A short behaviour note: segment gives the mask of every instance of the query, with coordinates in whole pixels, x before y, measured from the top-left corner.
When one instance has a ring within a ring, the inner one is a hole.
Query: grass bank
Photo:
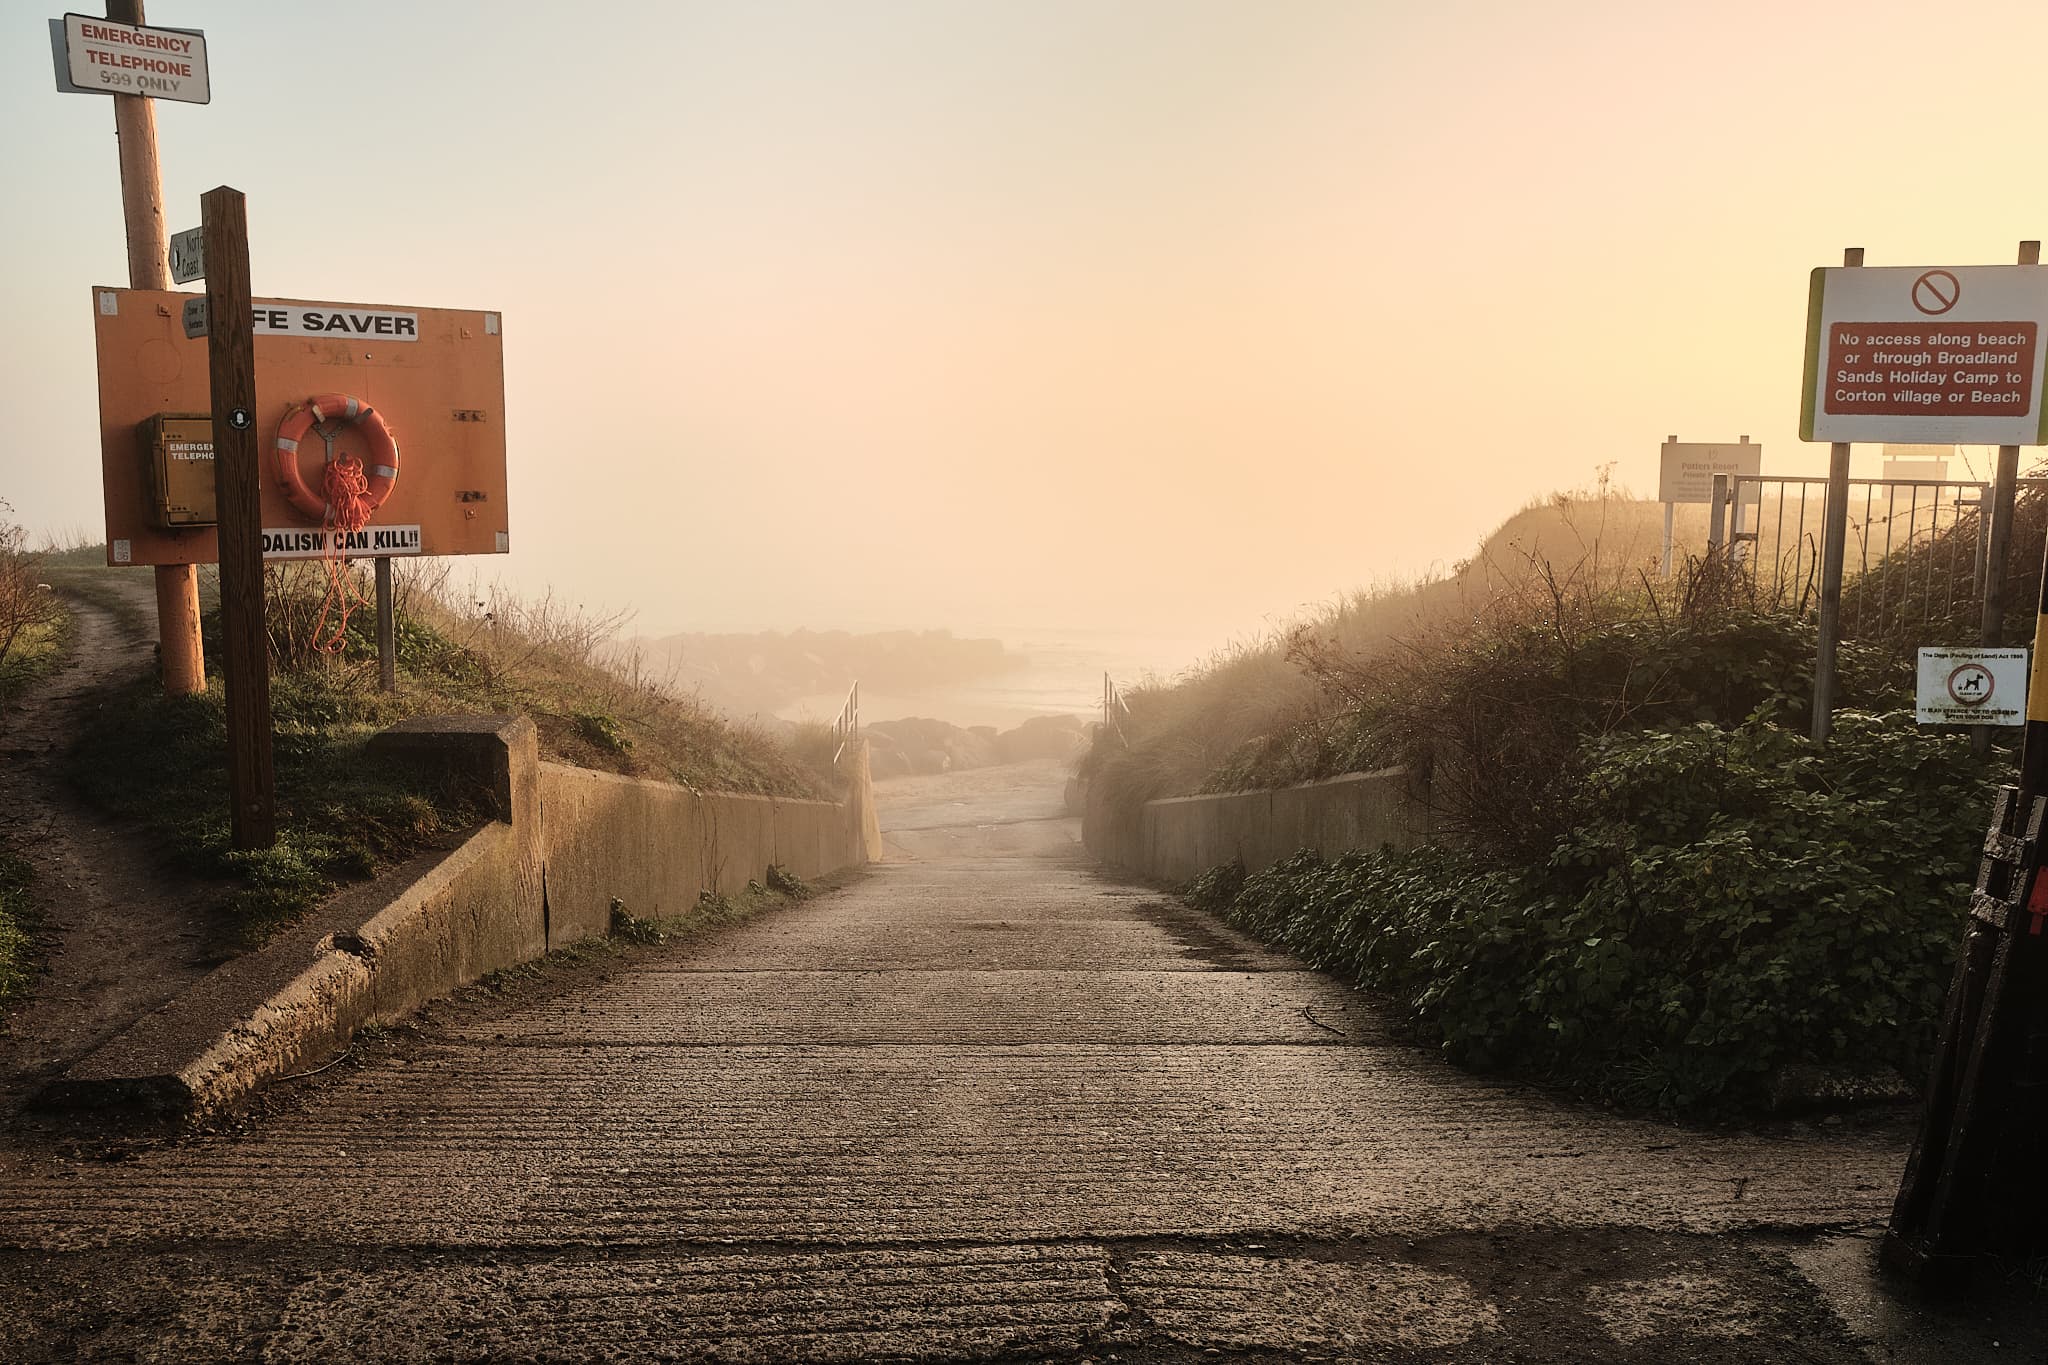
[[[136,822],[172,867],[221,882],[215,937],[227,951],[254,946],[337,886],[450,838],[482,817],[473,794],[372,759],[364,749],[370,736],[397,720],[420,715],[524,714],[535,720],[544,756],[581,766],[681,782],[703,789],[804,797],[824,794],[825,781],[769,735],[728,721],[648,675],[613,647],[617,623],[499,593],[463,594],[430,568],[406,576],[396,604],[398,690],[377,690],[373,612],[357,611],[340,630],[332,610],[321,626],[324,581],[313,568],[273,568],[267,574],[279,838],[272,850],[239,853],[229,844],[224,693],[217,673],[197,697],[166,698],[154,676],[136,677],[105,692],[65,761],[69,778],[95,807]],[[217,610],[202,619],[208,659],[220,658]],[[77,578],[119,571],[72,569]]]

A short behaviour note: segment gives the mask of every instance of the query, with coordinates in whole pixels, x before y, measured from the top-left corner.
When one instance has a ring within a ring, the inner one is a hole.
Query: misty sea
[[[904,692],[861,694],[862,720],[872,722],[916,716],[938,719],[965,727],[987,725],[1007,729],[1035,716],[1070,714],[1089,719],[1098,716],[1105,672],[1126,687],[1148,677],[1167,679],[1191,669],[1218,650],[1218,641],[1119,629],[1059,629],[977,626],[955,628],[955,634],[968,638],[996,638],[1028,661],[1020,668],[960,685]],[[845,699],[833,695],[803,697],[778,711],[785,720],[830,720]]]

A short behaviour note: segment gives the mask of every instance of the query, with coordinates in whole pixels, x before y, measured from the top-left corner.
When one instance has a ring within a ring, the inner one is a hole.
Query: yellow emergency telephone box
[[[140,427],[144,460],[149,472],[150,520],[154,527],[167,530],[216,524],[215,459],[211,418],[205,414],[164,414],[149,417]]]

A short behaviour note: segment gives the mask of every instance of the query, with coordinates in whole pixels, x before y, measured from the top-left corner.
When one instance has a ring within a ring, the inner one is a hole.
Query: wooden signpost
[[[276,836],[264,570],[266,561],[324,561],[342,610],[326,652],[344,648],[349,559],[375,561],[379,687],[397,688],[392,555],[509,554],[502,319],[498,312],[252,297],[244,195],[225,186],[203,195],[199,230],[166,235],[152,100],[211,101],[211,72],[202,31],[145,27],[142,0],[109,0],[107,18],[72,13],[50,23],[59,92],[112,95],[119,143],[130,287],[92,289],[108,564],[151,566],[156,573],[164,686],[175,696],[203,691],[196,566],[219,562],[233,841],[239,849],[270,847]],[[204,277],[205,298],[168,288]]]
[[[128,248],[130,287],[138,289],[167,289],[168,243],[164,214],[153,99],[133,86],[106,86],[113,99],[126,239]],[[196,568],[191,564],[157,564],[154,569],[163,689],[171,696],[191,695],[205,689]],[[108,0],[107,15],[109,22],[137,29],[146,23],[142,0]]]
[[[245,196],[223,185],[201,197],[208,321],[207,350],[214,438],[218,555],[222,607],[227,731],[233,842],[238,849],[266,848],[275,843],[276,825],[268,653],[266,637],[252,311]]]

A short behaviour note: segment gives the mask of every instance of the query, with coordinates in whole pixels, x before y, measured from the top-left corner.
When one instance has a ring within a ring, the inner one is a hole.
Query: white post
[[[1731,555],[1737,563],[1744,561],[1748,556],[1743,539],[1744,529],[1744,495],[1742,491],[1742,476],[1733,474],[1728,482],[1731,500],[1729,518],[1729,544]]]
[[[1660,576],[1667,580],[1672,576],[1673,567],[1675,504],[1666,501],[1663,508],[1663,523],[1661,565]]]

